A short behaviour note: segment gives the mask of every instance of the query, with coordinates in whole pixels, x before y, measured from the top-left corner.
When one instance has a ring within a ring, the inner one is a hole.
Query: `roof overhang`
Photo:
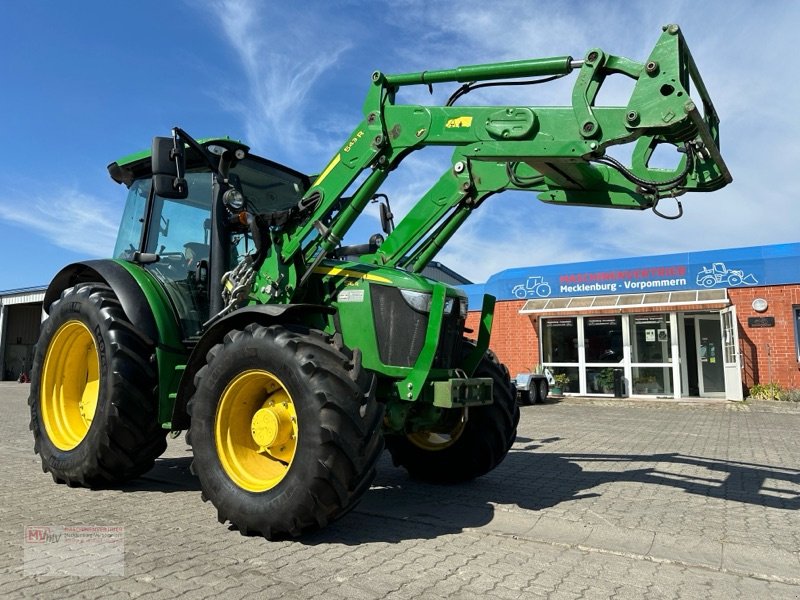
[[[606,295],[555,298],[540,298],[528,300],[520,310],[518,314],[534,314],[568,312],[572,313],[585,311],[598,312],[630,313],[652,308],[686,307],[687,309],[722,308],[730,304],[726,288],[721,289],[691,290],[664,292],[654,292],[634,294]]]

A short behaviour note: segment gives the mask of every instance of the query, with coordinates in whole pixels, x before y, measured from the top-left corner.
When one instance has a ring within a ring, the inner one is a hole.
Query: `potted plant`
[[[613,393],[614,388],[615,370],[614,368],[604,368],[597,376],[596,381],[603,393]]]
[[[634,380],[634,388],[637,393],[649,394],[659,392],[659,387],[655,375],[642,375]]]
[[[550,391],[552,395],[563,395],[563,390],[571,381],[569,377],[566,373],[558,373],[554,375],[554,380],[555,384]]]

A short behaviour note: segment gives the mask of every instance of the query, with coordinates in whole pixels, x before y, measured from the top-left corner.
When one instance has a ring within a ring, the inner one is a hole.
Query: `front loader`
[[[374,72],[360,123],[324,169],[313,178],[252,154],[245,144],[226,138],[195,139],[177,127],[171,137],[154,138],[152,150],[123,158],[109,165],[110,177],[130,189],[112,259],[73,263],[55,275],[43,303],[48,314],[37,346],[29,404],[36,451],[56,482],[89,487],[113,486],[146,473],[166,447],[166,433],[185,431],[194,453],[193,470],[222,522],[229,521],[244,533],[280,539],[320,528],[350,510],[369,487],[383,446],[411,476],[433,482],[462,482],[488,473],[502,461],[514,441],[519,414],[508,372],[488,349],[495,298],[484,296],[476,331],[466,330],[467,298],[464,292],[419,274],[467,218],[492,195],[508,190],[534,192],[544,203],[658,211],[659,200],[693,191],[713,191],[732,181],[718,148],[718,117],[677,25],[666,26],[648,60],[641,63],[593,49],[580,59],[564,56],[395,75]],[[381,205],[384,233],[361,245],[342,246],[342,239],[394,169],[411,152],[433,144],[453,147],[452,163],[439,180],[394,227],[387,202]],[[539,83],[575,74],[571,106],[460,106],[457,101],[478,87]],[[407,105],[396,100],[406,86],[459,84],[445,106]],[[595,106],[599,87],[611,75],[629,77],[636,83],[626,106]],[[675,170],[649,165],[659,145],[674,148],[681,157]],[[622,144],[635,144],[629,165],[607,152]]]

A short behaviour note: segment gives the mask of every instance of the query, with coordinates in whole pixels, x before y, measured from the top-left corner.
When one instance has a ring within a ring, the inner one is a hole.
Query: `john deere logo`
[[[463,116],[447,120],[445,127],[448,128],[468,128],[471,126],[473,118],[470,116]]]

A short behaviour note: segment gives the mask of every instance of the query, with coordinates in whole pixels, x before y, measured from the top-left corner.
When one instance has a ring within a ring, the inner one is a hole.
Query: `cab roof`
[[[151,163],[150,158],[152,153],[151,148],[127,155],[108,165],[108,170],[111,177],[115,182],[124,184],[129,187],[134,180],[151,175]],[[230,141],[242,142],[228,136],[216,137],[202,138],[197,140],[200,145],[205,146]],[[197,153],[188,146],[186,146],[187,152],[187,165],[192,163],[192,155]]]

